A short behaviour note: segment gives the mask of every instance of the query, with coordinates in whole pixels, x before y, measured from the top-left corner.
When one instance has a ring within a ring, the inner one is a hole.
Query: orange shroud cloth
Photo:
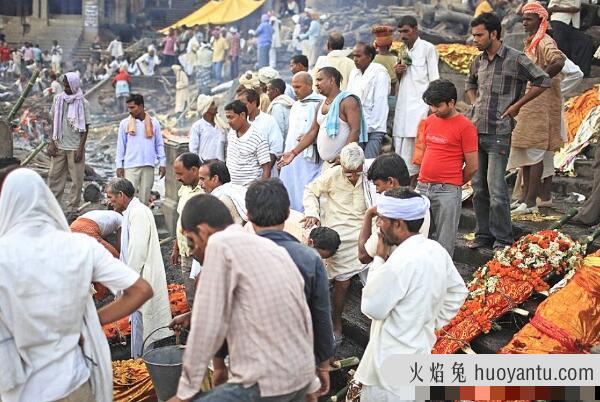
[[[187,302],[184,285],[175,284],[168,285],[169,300],[170,302],[172,315],[175,316],[188,312],[190,309]],[[108,340],[118,340],[119,338],[123,338],[131,333],[131,329],[128,317],[125,317],[118,321],[110,324],[103,325],[104,333]]]
[[[584,259],[583,265],[567,285],[540,304],[533,319],[516,334],[508,345],[501,349],[498,353],[511,354],[560,354],[587,353],[592,346],[600,344],[600,250],[593,257]]]
[[[79,217],[70,226],[71,231],[75,233],[82,233],[94,238],[108,250],[115,258],[119,258],[119,253],[112,245],[102,238],[100,229],[95,221],[85,218]],[[104,286],[98,283],[94,283],[94,287],[96,291],[94,297],[98,300],[102,300],[109,294],[109,290]]]
[[[127,402],[131,401],[142,402],[155,402],[157,399],[154,388],[146,367],[142,359],[137,359],[133,360],[112,361],[113,375],[113,397],[115,402]]]

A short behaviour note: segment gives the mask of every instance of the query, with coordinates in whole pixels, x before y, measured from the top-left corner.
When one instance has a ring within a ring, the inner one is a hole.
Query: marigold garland
[[[438,333],[438,339],[432,353],[454,353],[482,332],[486,333],[490,331],[493,320],[501,316],[527,299],[533,291],[548,290],[548,285],[543,279],[551,273],[559,274],[574,268],[576,262],[585,251],[585,246],[556,230],[545,230],[532,234],[528,234],[512,245],[496,252],[494,258],[481,267],[474,273],[472,281],[467,284],[469,296],[453,320]]]

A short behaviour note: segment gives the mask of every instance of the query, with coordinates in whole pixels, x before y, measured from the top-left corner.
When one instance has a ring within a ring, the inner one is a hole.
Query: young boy
[[[470,181],[478,168],[478,138],[476,128],[470,120],[456,110],[457,91],[453,83],[448,80],[439,79],[430,83],[428,88],[423,95],[423,99],[430,108],[431,112],[430,116],[426,119],[424,129],[424,142],[425,148],[418,180],[417,191],[430,199],[434,230],[430,238],[438,241],[448,252],[452,257],[454,249],[456,233],[458,228],[461,211],[462,185]]]
[[[338,233],[333,229],[326,227],[315,227],[310,233],[308,242],[308,246],[313,248],[316,250],[323,260],[330,258],[338,251],[341,241]]]

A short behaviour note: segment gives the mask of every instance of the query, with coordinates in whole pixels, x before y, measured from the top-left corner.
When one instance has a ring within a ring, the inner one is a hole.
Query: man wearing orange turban
[[[539,2],[535,1],[522,6],[523,24],[527,37],[524,41],[524,50],[528,58],[547,73],[552,79],[550,88],[539,96],[522,107],[520,112],[516,117],[516,125],[512,135],[511,149],[507,169],[518,168],[523,168],[524,188],[522,199],[518,200],[512,205],[513,209],[512,214],[524,214],[538,212],[537,199],[541,194],[541,181],[545,180],[547,186],[551,181],[554,173],[553,156],[554,152],[560,149],[562,142],[560,134],[561,128],[561,98],[560,79],[558,75],[563,68],[566,57],[558,48],[555,41],[546,33],[548,26],[548,12]]]
[[[398,78],[393,67],[399,62],[397,56],[390,52],[391,44],[392,46],[394,27],[382,25],[373,27],[372,32],[375,37],[374,46],[377,50],[377,54],[373,61],[382,65],[386,68],[390,76],[391,82],[391,94],[395,94],[396,85],[398,81]]]

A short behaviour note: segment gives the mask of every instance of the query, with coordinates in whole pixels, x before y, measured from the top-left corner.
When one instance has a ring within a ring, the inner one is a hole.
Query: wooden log
[[[473,16],[471,15],[459,12],[441,9],[434,12],[434,20],[437,22],[450,22],[457,23],[468,26],[473,18]]]

